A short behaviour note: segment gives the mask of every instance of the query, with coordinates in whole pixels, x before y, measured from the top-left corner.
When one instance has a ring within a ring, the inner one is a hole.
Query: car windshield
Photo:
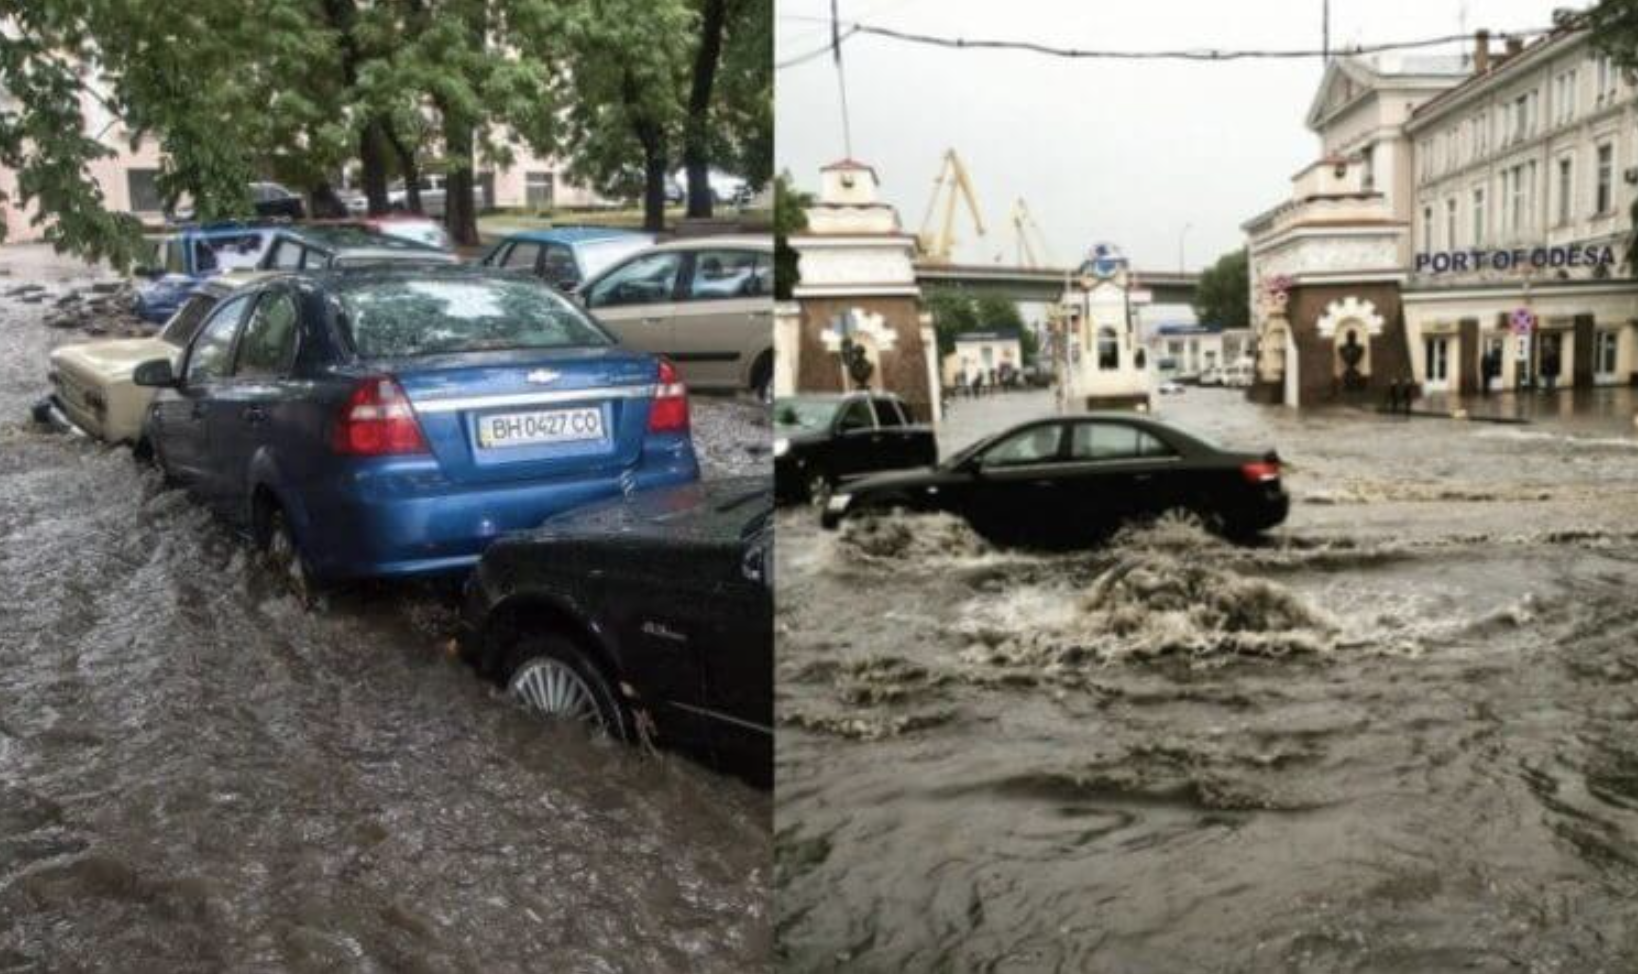
[[[776,402],[774,413],[775,426],[790,427],[809,430],[820,430],[828,428],[841,403],[836,400],[781,399]]]
[[[625,257],[651,246],[651,239],[643,235],[633,235],[628,237],[619,237],[585,243],[578,246],[578,253],[583,279],[590,279]]]
[[[612,345],[611,338],[564,299],[536,281],[521,279],[443,280],[411,277],[380,280],[343,290],[340,295],[343,325],[355,350],[364,358],[393,358],[506,349],[544,349]]]

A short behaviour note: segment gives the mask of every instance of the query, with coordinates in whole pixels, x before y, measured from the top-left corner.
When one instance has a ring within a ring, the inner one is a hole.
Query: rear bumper
[[[458,573],[474,565],[491,542],[509,532],[531,529],[553,515],[628,491],[686,483],[699,479],[698,463],[691,448],[647,456],[642,463],[619,474],[552,481],[458,487],[435,483],[439,475],[429,472],[427,489],[404,493],[405,473],[401,466],[383,477],[363,469],[336,491],[304,493],[305,510],[300,540],[312,571],[325,581]]]

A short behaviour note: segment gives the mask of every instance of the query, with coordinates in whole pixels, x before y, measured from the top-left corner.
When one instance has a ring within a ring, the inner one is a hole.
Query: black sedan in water
[[[772,778],[772,486],[766,478],[749,477],[654,489],[550,518],[541,528],[503,538],[489,547],[468,583],[462,641],[463,655],[525,707],[550,716],[583,721],[622,741],[643,741],[684,750],[765,787]]]
[[[776,488],[781,500],[811,500],[822,505],[838,483],[870,473],[930,465],[937,461],[937,442],[931,427],[914,422],[908,405],[895,395],[879,392],[856,392],[847,394],[809,395],[777,399],[774,406],[774,444]]]
[[[1283,521],[1289,508],[1277,455],[1228,452],[1169,425],[1128,413],[1096,413],[1032,421],[979,441],[938,466],[864,478],[839,489],[829,499],[821,517],[826,528],[860,512],[894,509],[947,512],[964,517],[978,533],[998,544],[1062,549],[1094,545],[1124,523],[1180,513],[1229,538],[1246,538]]]

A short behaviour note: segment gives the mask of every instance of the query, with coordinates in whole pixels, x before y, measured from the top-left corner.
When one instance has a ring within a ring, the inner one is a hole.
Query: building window
[[[1482,247],[1485,243],[1485,221],[1486,197],[1485,190],[1481,187],[1472,190],[1472,235],[1474,247]]]
[[[1109,327],[1099,328],[1097,342],[1098,364],[1099,370],[1117,370],[1119,366],[1119,349],[1118,340],[1115,330]]]
[[[134,212],[159,212],[164,208],[157,184],[158,169],[138,169],[134,168],[127,170],[128,195],[130,210]]]
[[[1597,147],[1597,185],[1595,201],[1595,214],[1601,216],[1609,213],[1613,205],[1613,171],[1614,165],[1613,144],[1605,143]]]
[[[1595,77],[1596,87],[1595,104],[1602,105],[1607,101],[1614,99],[1617,75],[1615,68],[1609,55],[1600,54],[1595,57]]]
[[[525,202],[527,207],[538,210],[549,209],[554,205],[555,185],[553,172],[533,171],[525,173]]]
[[[1557,199],[1557,225],[1565,225],[1571,221],[1573,213],[1573,157],[1565,156],[1558,161]]]
[[[1446,249],[1454,250],[1457,245],[1457,227],[1458,203],[1455,196],[1447,198],[1445,206],[1446,225],[1445,229],[1446,237],[1445,243]]]
[[[1559,73],[1554,82],[1554,92],[1553,115],[1555,123],[1561,125],[1572,121],[1576,112],[1576,87],[1577,73],[1574,69]]]
[[[1422,248],[1425,253],[1434,251],[1433,240],[1433,211],[1431,206],[1424,206],[1422,213],[1423,224],[1422,231]]]
[[[1596,333],[1595,343],[1594,366],[1595,372],[1608,376],[1612,376],[1617,372],[1618,356],[1618,332],[1611,330],[1601,330]]]

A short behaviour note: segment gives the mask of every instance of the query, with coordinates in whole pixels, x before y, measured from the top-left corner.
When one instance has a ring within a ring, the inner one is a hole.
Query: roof
[[[341,224],[288,226],[278,228],[279,234],[333,251],[368,251],[396,254],[410,252],[436,254],[445,252],[436,247],[372,231],[356,223],[339,223]]]
[[[652,241],[653,235],[645,232],[621,228],[577,226],[563,226],[522,230],[507,236],[506,240],[522,240],[535,242],[575,244],[610,239],[637,237],[646,237]]]
[[[679,239],[656,245],[653,249],[657,251],[691,251],[713,249],[724,247],[772,251],[773,247],[772,235],[721,235]]]
[[[486,280],[538,286],[557,292],[536,278],[477,264],[400,261],[281,272],[277,275],[287,279],[312,282],[325,289],[344,290],[408,278],[428,280]]]
[[[1589,33],[1586,29],[1571,29],[1543,35],[1528,43],[1516,54],[1491,54],[1491,69],[1483,74],[1470,74],[1468,78],[1415,108],[1406,124],[1407,131],[1417,129],[1462,102],[1467,95],[1495,84],[1500,84],[1512,79],[1521,64],[1534,61],[1537,55],[1548,48],[1564,46],[1586,38]]]
[[[1350,55],[1343,54],[1332,59],[1328,64],[1311,102],[1305,121],[1309,128],[1317,130],[1325,120],[1349,109],[1371,95],[1387,89],[1423,88],[1456,85],[1469,68],[1461,55],[1402,54]],[[1337,79],[1345,75],[1358,85],[1358,90],[1343,102],[1332,105],[1328,102],[1329,94]]]
[[[802,392],[791,395],[778,397],[778,401],[816,401],[820,402],[831,401],[842,401],[864,397],[886,398],[903,401],[900,395],[889,390],[868,389],[870,390],[854,390],[846,392]]]

